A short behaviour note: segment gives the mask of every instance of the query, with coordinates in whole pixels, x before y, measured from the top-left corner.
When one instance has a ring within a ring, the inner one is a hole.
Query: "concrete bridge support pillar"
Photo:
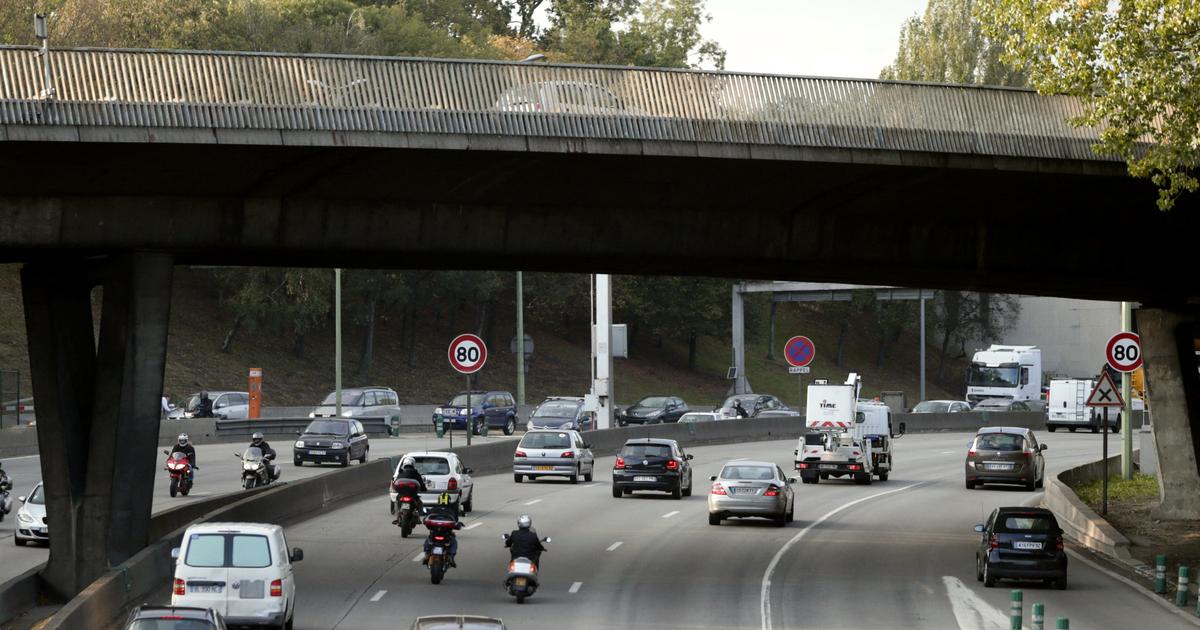
[[[111,567],[129,558],[148,543],[153,488],[157,473],[157,444],[173,269],[170,255],[133,253],[99,259],[29,263],[22,270],[22,289],[34,394],[38,405],[38,435],[50,530],[50,557],[44,576],[51,588],[64,598],[74,595]],[[103,287],[98,338],[94,331],[92,295],[94,287]]]
[[[1200,519],[1200,382],[1194,348],[1198,319],[1195,311],[1154,308],[1138,309],[1137,322],[1142,343],[1147,388],[1160,474],[1159,479],[1162,501],[1153,513],[1156,518],[1171,519]]]

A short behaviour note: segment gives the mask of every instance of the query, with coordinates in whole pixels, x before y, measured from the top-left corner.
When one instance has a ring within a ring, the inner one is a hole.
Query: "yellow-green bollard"
[[[1178,570],[1178,578],[1176,598],[1176,605],[1180,607],[1186,607],[1189,599],[1189,569],[1185,566],[1180,566]]]
[[[1021,630],[1023,623],[1023,592],[1019,589],[1012,589],[1010,597],[1010,630]]]

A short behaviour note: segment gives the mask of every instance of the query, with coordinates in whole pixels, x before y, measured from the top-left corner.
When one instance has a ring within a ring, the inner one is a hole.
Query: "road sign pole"
[[[1131,375],[1127,372],[1123,372],[1121,380],[1121,392],[1125,406],[1121,415],[1122,455],[1121,471],[1122,479],[1131,480],[1133,475],[1132,432],[1132,424]],[[1132,332],[1132,306],[1130,302],[1122,302],[1122,316],[1121,320],[1123,332]]]
[[[467,412],[466,433],[467,437],[467,447],[471,446],[473,430],[472,431],[473,419],[473,410],[471,404],[471,381],[469,373],[466,377],[467,404],[466,408]]]
[[[1108,505],[1109,456],[1108,443],[1108,435],[1109,433],[1108,420],[1109,407],[1105,406],[1103,409],[1103,420],[1101,430],[1103,435],[1102,442],[1103,473],[1102,506],[1101,516],[1107,515]]]
[[[803,377],[803,373],[798,373],[799,391],[799,402],[798,411],[801,411],[805,409],[804,392]]]

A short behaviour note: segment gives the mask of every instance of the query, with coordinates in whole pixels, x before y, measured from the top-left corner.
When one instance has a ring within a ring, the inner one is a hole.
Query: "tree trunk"
[[[981,341],[985,344],[991,344],[993,340],[994,330],[991,304],[993,296],[989,293],[980,293],[978,296],[978,310],[977,314],[981,335]]]
[[[245,317],[239,314],[235,319],[230,329],[227,333],[221,347],[221,352],[226,353],[230,353],[232,349],[232,343]]]
[[[408,367],[414,367],[416,363],[416,333],[418,326],[418,313],[416,305],[417,301],[415,299],[409,307],[408,354]]]
[[[774,350],[775,348],[776,315],[778,302],[772,301],[770,305],[769,324],[767,350],[766,358],[771,361],[775,360]]]
[[[488,315],[483,337],[486,345],[490,347],[494,345],[495,338],[496,316],[496,304],[495,299],[489,299],[487,303],[487,309]]]
[[[688,343],[688,370],[691,372],[695,372],[696,366],[697,342],[698,336],[696,329],[689,330]]]
[[[365,374],[370,368],[373,361],[373,351],[375,331],[377,305],[381,289],[377,281],[368,293],[368,299],[366,311],[366,327],[363,346],[359,364],[359,374]]]
[[[836,365],[839,367],[844,367],[845,349],[849,327],[849,316],[841,318],[839,332],[836,355]]]
[[[292,352],[295,357],[300,358],[304,358],[305,352],[305,337],[304,333],[295,333],[293,340]]]

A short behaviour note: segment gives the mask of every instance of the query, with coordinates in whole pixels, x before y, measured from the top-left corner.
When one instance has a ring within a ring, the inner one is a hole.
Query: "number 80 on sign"
[[[1140,339],[1137,334],[1129,332],[1123,332],[1115,335],[1111,338],[1106,346],[1106,357],[1108,365],[1118,372],[1133,372],[1142,366],[1143,362],[1140,344]]]
[[[457,371],[464,374],[471,374],[481,369],[487,361],[487,349],[485,344],[478,336],[471,334],[462,334],[455,338],[451,343],[448,350],[448,356],[451,366]]]

